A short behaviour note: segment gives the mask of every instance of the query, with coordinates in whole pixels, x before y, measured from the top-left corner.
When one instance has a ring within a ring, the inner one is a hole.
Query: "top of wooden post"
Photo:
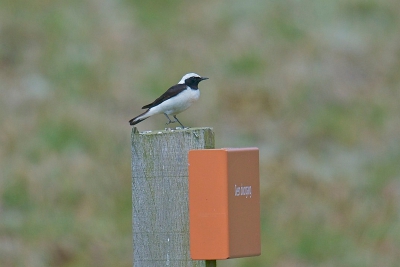
[[[184,128],[185,129],[179,128],[177,129],[167,128],[163,130],[144,131],[141,131],[141,132],[136,128],[138,127],[133,127],[132,130],[132,134],[161,134],[165,133],[184,132],[203,131],[211,131],[214,129],[211,127],[202,127]]]
[[[209,127],[200,127],[180,129],[170,129],[170,128],[162,130],[146,131],[141,132],[135,127],[133,127],[131,136],[133,141],[139,137],[139,136],[144,137],[150,137],[156,135],[176,135],[177,139],[186,136],[186,139],[190,135],[195,139],[204,138],[204,149],[214,148],[215,146],[214,135],[213,128]]]

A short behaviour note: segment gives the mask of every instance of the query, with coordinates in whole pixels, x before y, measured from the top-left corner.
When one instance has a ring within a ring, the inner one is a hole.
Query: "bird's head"
[[[185,75],[184,75],[180,81],[179,84],[185,84],[193,89],[197,89],[198,87],[199,82],[200,82],[203,80],[209,79],[206,77],[202,77],[195,73],[189,73]]]

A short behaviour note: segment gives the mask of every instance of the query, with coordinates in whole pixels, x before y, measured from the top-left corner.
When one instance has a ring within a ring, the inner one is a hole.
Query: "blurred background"
[[[0,1],[0,266],[55,267],[132,266],[131,215],[130,127],[127,121],[140,113],[142,106],[151,102],[189,71],[211,78],[200,84],[201,100],[178,117],[182,123],[192,127],[214,127],[217,148],[255,146],[260,147],[262,215],[262,255],[258,257],[220,261],[217,266],[364,266],[399,266],[400,255],[400,0],[334,0],[322,1],[300,0],[162,1],[94,0],[78,1],[17,0]],[[139,131],[165,129],[165,116],[159,115],[138,124]]]

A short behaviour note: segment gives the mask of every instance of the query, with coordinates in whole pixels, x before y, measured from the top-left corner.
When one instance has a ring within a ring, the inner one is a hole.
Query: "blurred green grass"
[[[219,266],[396,266],[399,262],[400,232],[400,105],[400,33],[399,2],[394,0],[310,1],[152,1],[4,1],[0,3],[0,170],[0,266],[131,266],[132,255],[131,232],[130,129],[127,121],[140,112],[140,107],[150,102],[186,73],[193,71],[211,78],[201,88],[201,100],[179,118],[195,126],[214,126],[217,147],[258,146],[261,153],[262,219],[262,255],[258,257],[220,261]],[[164,128],[165,118],[158,116],[140,123],[139,130]]]

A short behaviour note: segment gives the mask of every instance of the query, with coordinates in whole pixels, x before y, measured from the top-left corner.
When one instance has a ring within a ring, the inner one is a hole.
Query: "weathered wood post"
[[[210,261],[200,260],[194,261],[190,259],[189,232],[188,189],[188,151],[192,149],[205,149],[214,148],[214,134],[211,128],[195,128],[179,130],[144,132],[139,133],[136,128],[133,128],[131,137],[132,143],[132,191],[133,213],[133,267],[155,267],[159,266],[186,267],[209,267],[216,266],[216,260]]]

